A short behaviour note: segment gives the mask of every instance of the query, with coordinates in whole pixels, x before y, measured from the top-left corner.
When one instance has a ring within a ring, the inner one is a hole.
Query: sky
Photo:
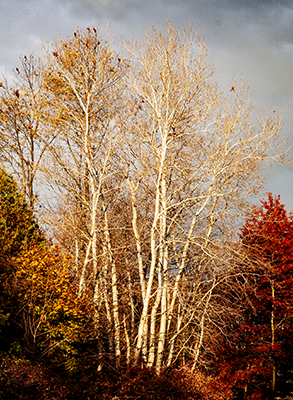
[[[55,40],[59,34],[64,38],[78,28],[82,29],[100,24],[106,35],[105,23],[109,20],[113,25],[113,30],[126,39],[131,39],[134,33],[137,39],[141,38],[146,28],[165,26],[169,18],[173,27],[188,26],[191,21],[201,37],[205,37],[210,56],[213,61],[218,79],[224,92],[228,91],[234,78],[239,81],[242,77],[254,95],[254,104],[270,113],[274,110],[282,111],[284,124],[281,136],[293,139],[293,0],[79,0],[0,0],[0,75],[20,65],[19,57],[32,52],[38,53],[37,45]],[[282,202],[288,211],[293,211],[293,163],[276,165],[266,171],[268,179],[266,189],[275,195],[280,194]],[[293,149],[289,155],[293,161]]]

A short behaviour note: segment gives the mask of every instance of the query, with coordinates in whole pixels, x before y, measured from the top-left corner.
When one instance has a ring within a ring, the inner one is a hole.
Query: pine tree
[[[20,251],[26,249],[31,243],[38,244],[44,243],[44,237],[40,230],[38,225],[32,212],[29,208],[25,199],[18,189],[17,185],[12,176],[13,175],[8,174],[2,169],[0,172],[0,247],[2,255],[8,256],[10,257],[15,255]]]

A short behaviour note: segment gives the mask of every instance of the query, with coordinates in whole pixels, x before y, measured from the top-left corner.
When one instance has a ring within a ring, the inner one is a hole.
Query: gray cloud
[[[285,125],[283,131],[284,136],[293,136],[293,58],[293,1],[287,0],[148,0],[0,0],[0,72],[7,68],[15,68],[19,63],[18,56],[35,50],[36,44],[56,39],[58,30],[63,37],[73,32],[77,27],[84,28],[90,25],[102,24],[109,17],[113,24],[113,28],[126,38],[131,38],[133,33],[140,39],[143,29],[160,25],[164,26],[170,17],[173,26],[179,27],[192,21],[195,29],[199,26],[199,35],[206,38],[211,57],[214,61],[218,77],[224,91],[228,91],[230,83],[234,76],[239,80],[242,76],[254,92],[254,99],[257,106],[265,106],[269,112],[275,109],[283,109]],[[284,196],[289,208],[293,210],[293,183],[292,178],[293,168],[288,166],[269,170],[269,189]]]

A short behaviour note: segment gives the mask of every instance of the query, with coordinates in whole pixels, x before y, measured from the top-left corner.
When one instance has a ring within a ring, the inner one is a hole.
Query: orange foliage
[[[75,362],[74,357],[77,353],[71,343],[86,340],[92,310],[87,296],[77,297],[76,288],[71,275],[72,269],[72,262],[70,258],[59,251],[57,247],[52,247],[48,249],[41,249],[35,246],[29,250],[18,254],[13,260],[16,265],[16,269],[14,286],[19,305],[19,311],[18,322],[25,331],[26,346],[32,347],[45,354],[61,357],[61,362],[65,363],[65,367],[70,370],[75,368]]]

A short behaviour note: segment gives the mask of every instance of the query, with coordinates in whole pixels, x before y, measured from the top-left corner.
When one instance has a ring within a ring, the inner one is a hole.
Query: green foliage
[[[0,172],[0,247],[2,255],[13,256],[23,250],[28,248],[31,243],[40,245],[45,243],[44,237],[40,231],[40,230],[32,212],[28,207],[24,197],[18,190],[17,185],[12,176],[1,169]]]

